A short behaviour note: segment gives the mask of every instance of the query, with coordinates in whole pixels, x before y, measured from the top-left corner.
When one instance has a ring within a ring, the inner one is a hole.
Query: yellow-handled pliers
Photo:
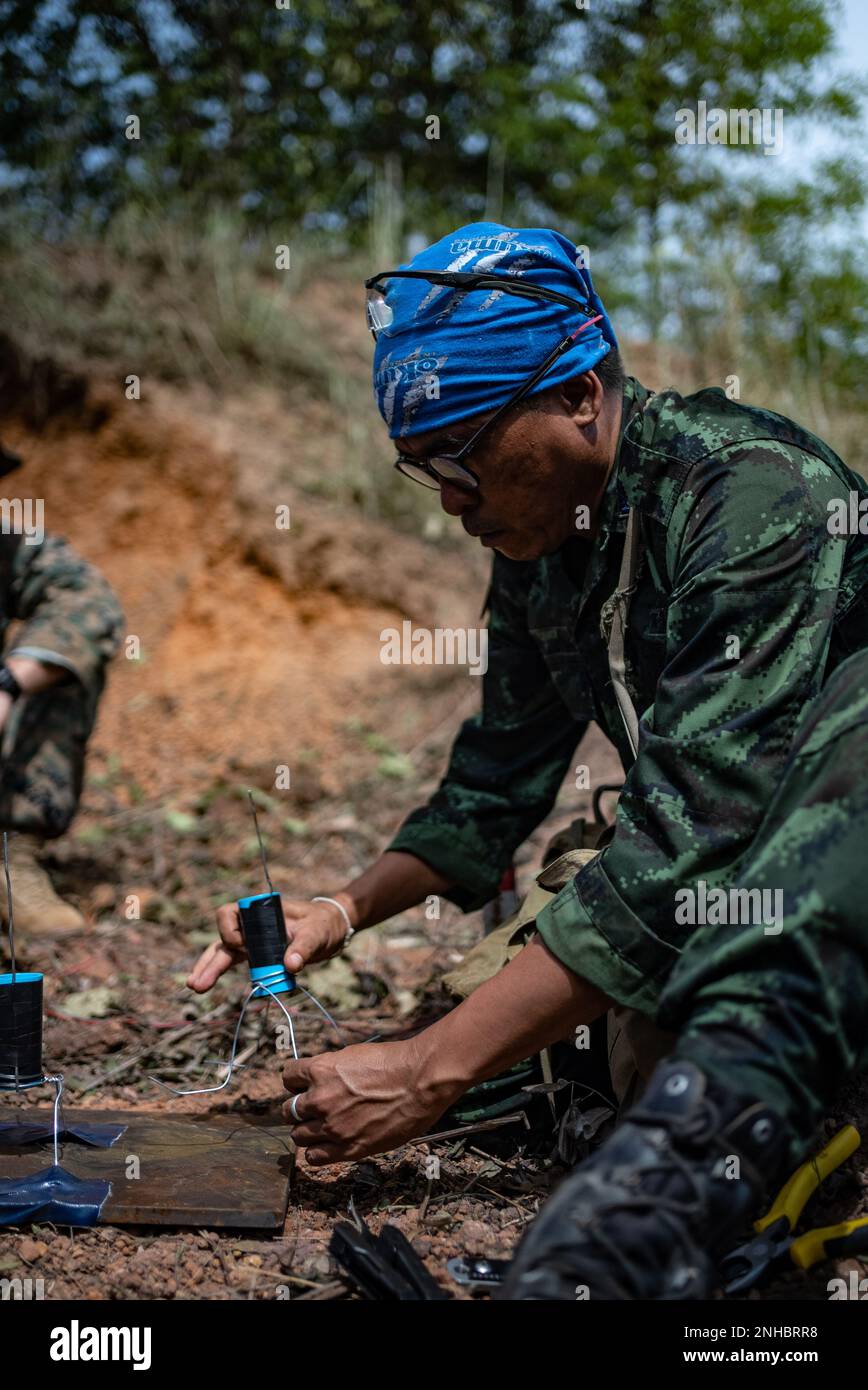
[[[755,1237],[729,1252],[722,1260],[720,1268],[724,1292],[732,1294],[743,1292],[753,1287],[782,1263],[789,1262],[802,1269],[807,1269],[825,1258],[868,1253],[868,1217],[811,1230],[797,1237],[793,1234],[807,1202],[826,1177],[848,1159],[861,1145],[860,1133],[851,1125],[845,1125],[817,1155],[800,1166],[781,1189],[767,1214],[754,1223]]]

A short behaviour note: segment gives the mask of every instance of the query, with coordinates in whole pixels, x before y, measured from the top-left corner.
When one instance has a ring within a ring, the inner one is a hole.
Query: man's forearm
[[[424,901],[428,896],[444,894],[451,886],[450,881],[416,856],[402,851],[386,851],[364,874],[333,895],[347,908],[353,927],[359,929],[374,925]]]
[[[70,670],[55,663],[48,663],[31,657],[11,655],[6,660],[5,664],[12,673],[24,694],[35,694],[56,684],[70,679]]]
[[[419,1034],[415,1041],[422,1055],[423,1069],[458,1096],[472,1084],[486,1079],[555,1042],[570,1037],[578,1025],[590,1023],[611,1007],[611,999],[572,971],[552,954],[539,937],[535,937],[511,962],[442,1019]]]

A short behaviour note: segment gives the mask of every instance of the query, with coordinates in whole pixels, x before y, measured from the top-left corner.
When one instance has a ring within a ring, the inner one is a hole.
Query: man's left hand
[[[307,1150],[307,1162],[313,1166],[353,1160],[395,1148],[428,1130],[464,1089],[463,1083],[436,1081],[417,1038],[401,1042],[357,1044],[336,1052],[291,1062],[283,1070],[284,1087],[294,1094],[297,1117],[291,1113],[292,1099],[283,1106],[284,1119],[294,1127],[293,1139]]]

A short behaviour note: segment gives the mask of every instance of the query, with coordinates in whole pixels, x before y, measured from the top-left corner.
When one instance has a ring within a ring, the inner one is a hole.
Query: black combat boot
[[[727,1094],[690,1061],[666,1061],[657,1067],[644,1097],[606,1143],[576,1168],[546,1205],[522,1241],[499,1297],[511,1300],[573,1301],[577,1299],[648,1300],[703,1299],[715,1288],[715,1258],[736,1242],[759,1206],[765,1186],[782,1177],[787,1135],[781,1119],[764,1105]]]

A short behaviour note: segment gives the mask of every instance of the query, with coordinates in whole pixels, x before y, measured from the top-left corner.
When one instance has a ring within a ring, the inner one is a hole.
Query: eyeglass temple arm
[[[511,399],[504,403],[486,423],[466,443],[454,460],[457,463],[471,448],[479,434],[492,428],[505,412],[521,402],[545,374],[560,355],[567,350],[584,330],[602,319],[602,315],[597,315],[565,338],[549,355],[533,375]]]
[[[426,280],[433,284],[439,284],[460,288],[487,288],[500,289],[515,296],[536,299],[543,299],[579,309],[583,312],[591,313],[591,305],[542,286],[525,284],[511,277],[489,273],[465,272],[446,272],[406,270],[397,270],[379,273],[363,282],[366,289],[377,289],[384,293],[382,281],[389,278],[412,278]]]

